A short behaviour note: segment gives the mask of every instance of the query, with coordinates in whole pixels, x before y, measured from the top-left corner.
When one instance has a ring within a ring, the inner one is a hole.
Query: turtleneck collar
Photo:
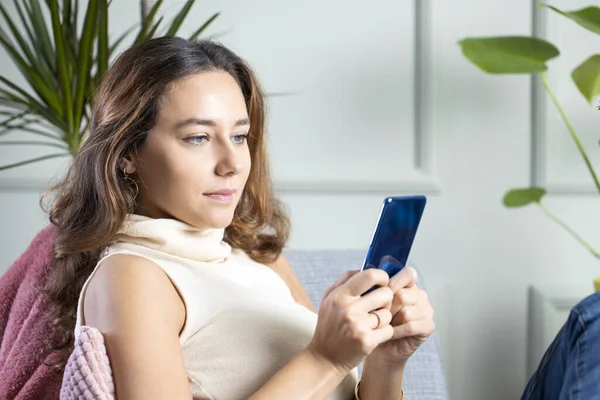
[[[154,249],[165,253],[201,262],[224,261],[232,252],[231,246],[224,241],[224,229],[206,229],[198,228],[178,220],[163,218],[152,218],[135,214],[129,214],[117,234],[117,241],[131,243]]]

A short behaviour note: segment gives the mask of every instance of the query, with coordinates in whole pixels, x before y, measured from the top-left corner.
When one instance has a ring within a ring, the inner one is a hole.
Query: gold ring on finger
[[[368,313],[375,315],[377,318],[377,324],[375,328],[373,329],[377,329],[379,328],[381,324],[381,320],[379,315],[377,311],[378,310],[373,310],[375,311],[371,311]]]

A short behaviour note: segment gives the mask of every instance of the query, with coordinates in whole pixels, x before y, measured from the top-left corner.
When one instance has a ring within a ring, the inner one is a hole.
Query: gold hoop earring
[[[125,169],[124,168],[123,172],[126,183],[135,187],[135,193],[134,198],[138,198],[137,197],[139,193],[139,187],[137,183],[134,179],[130,177],[130,175],[126,173]]]

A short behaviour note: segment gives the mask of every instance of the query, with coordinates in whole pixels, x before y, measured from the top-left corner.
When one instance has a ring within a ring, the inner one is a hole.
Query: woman
[[[56,306],[56,337],[65,339],[55,347],[63,348],[63,365],[72,347],[73,335],[82,325],[93,326],[103,332],[119,399],[353,399],[402,399],[402,374],[408,358],[434,330],[433,313],[425,293],[415,286],[416,272],[408,267],[391,280],[384,271],[347,272],[326,291],[317,317],[309,298],[282,254],[288,235],[288,219],[271,191],[265,140],[264,96],[256,77],[244,61],[223,46],[207,41],[196,42],[164,37],[136,45],[124,52],[104,75],[94,102],[90,134],[73,162],[65,180],[57,189],[50,220],[59,228],[49,292]],[[360,383],[354,367],[366,360]],[[381,287],[365,296],[360,296],[375,284]]]

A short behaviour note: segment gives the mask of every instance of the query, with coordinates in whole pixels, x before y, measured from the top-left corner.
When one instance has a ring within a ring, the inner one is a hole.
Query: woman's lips
[[[216,191],[212,192],[204,193],[205,196],[213,200],[220,202],[228,203],[233,201],[234,194],[236,193],[236,189],[223,189]]]

